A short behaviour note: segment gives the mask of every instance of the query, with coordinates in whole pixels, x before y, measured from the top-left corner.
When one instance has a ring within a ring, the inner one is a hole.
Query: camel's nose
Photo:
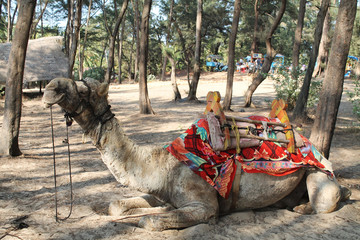
[[[49,108],[53,105],[52,104],[44,102],[43,104],[45,108]]]

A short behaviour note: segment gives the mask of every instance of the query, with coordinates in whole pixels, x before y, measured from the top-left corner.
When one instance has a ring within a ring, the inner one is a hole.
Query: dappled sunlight
[[[12,227],[12,221],[22,216],[28,216],[24,221],[30,227],[10,232],[24,239],[168,239],[172,237],[176,239],[220,239],[225,236],[232,239],[292,239],[320,239],[324,237],[331,239],[355,239],[359,236],[360,212],[360,166],[358,162],[360,154],[360,145],[356,139],[360,139],[360,132],[350,125],[355,121],[347,101],[343,99],[341,104],[330,156],[336,174],[340,183],[350,188],[353,194],[348,201],[342,203],[339,210],[330,214],[308,215],[300,215],[289,210],[269,208],[258,210],[240,212],[222,216],[218,220],[184,229],[153,232],[137,227],[138,218],[131,218],[113,222],[117,217],[109,216],[107,211],[110,202],[123,198],[137,197],[144,194],[118,183],[101,160],[100,154],[87,138],[83,144],[82,131],[76,122],[69,129],[74,199],[73,212],[69,220],[59,223],[55,222],[53,163],[49,109],[44,109],[40,98],[24,99],[20,135],[20,148],[25,155],[15,158],[1,157],[2,165],[0,169],[0,222],[3,227],[1,233]],[[220,91],[223,98],[225,94],[226,73],[205,74],[199,83],[199,91],[197,95],[201,103],[173,102],[171,82],[149,81],[149,96],[156,115],[140,115],[138,105],[138,84],[111,84],[109,98],[111,109],[119,120],[126,134],[139,145],[162,146],[172,141],[186,130],[204,111],[206,104],[205,100],[208,91]],[[69,208],[68,156],[67,145],[62,142],[66,136],[66,128],[63,113],[59,107],[54,106],[53,113],[57,169],[59,210],[61,217],[67,215]],[[253,97],[256,108],[243,108],[243,94],[250,82],[248,76],[235,75],[233,102],[233,111],[225,114],[243,117],[256,114],[265,115],[269,114],[270,104],[275,97],[272,81],[267,80],[258,88]],[[179,88],[184,99],[187,95],[188,86],[186,80],[180,80]],[[306,136],[310,135],[311,123],[303,127]],[[3,111],[0,106],[0,121]],[[0,105],[5,102],[1,99]]]

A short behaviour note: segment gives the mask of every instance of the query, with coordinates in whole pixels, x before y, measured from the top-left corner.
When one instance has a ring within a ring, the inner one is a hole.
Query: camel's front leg
[[[144,196],[125,199],[117,200],[111,203],[109,207],[109,214],[113,216],[129,215],[140,214],[150,214],[161,213],[166,212],[174,208],[168,204],[166,204],[158,199],[151,195],[144,195]]]
[[[216,208],[212,208],[207,204],[199,202],[192,202],[182,207],[163,214],[151,215],[142,217],[139,222],[139,227],[142,227],[151,230],[161,231],[167,229],[175,229],[184,228],[198,224],[207,222],[211,219],[217,217],[218,212]]]
[[[336,210],[341,199],[341,190],[340,186],[334,176],[332,180],[329,176],[322,172],[314,170],[309,170],[306,182],[309,198],[309,203],[301,205],[295,208],[294,207],[294,211],[304,214],[319,213],[327,213],[332,212]]]
[[[322,172],[318,171],[309,171],[306,182],[309,196],[310,203],[314,213],[328,213],[336,210],[340,201],[341,197],[341,189],[335,177],[332,179]]]

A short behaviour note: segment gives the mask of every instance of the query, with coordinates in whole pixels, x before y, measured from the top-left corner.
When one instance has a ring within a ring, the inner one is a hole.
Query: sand
[[[108,204],[113,200],[143,195],[142,193],[117,183],[100,159],[100,155],[88,139],[82,139],[82,131],[76,123],[69,127],[69,138],[71,153],[72,175],[74,199],[72,213],[68,220],[55,222],[54,180],[53,161],[51,138],[50,111],[42,106],[41,96],[33,98],[24,97],[19,144],[23,155],[19,157],[0,157],[0,239],[143,239],[332,239],[360,239],[360,125],[352,113],[351,106],[345,93],[341,104],[330,156],[337,178],[341,184],[351,189],[352,195],[348,201],[341,203],[339,210],[329,214],[301,215],[286,209],[267,208],[229,214],[207,224],[200,224],[183,230],[168,230],[161,232],[153,232],[137,227],[136,222],[140,219],[125,219],[119,222],[113,222],[118,218],[107,215]],[[200,113],[204,112],[206,92],[217,90],[224,96],[226,84],[226,73],[210,73],[202,75],[197,94],[202,103],[172,102],[172,90],[170,81],[153,81],[148,83],[150,99],[156,115],[140,115],[138,105],[138,84],[111,84],[109,99],[113,111],[120,120],[125,131],[138,145],[163,145],[170,142],[187,129]],[[67,145],[62,142],[66,137],[66,127],[62,112],[58,106],[53,106],[54,135],[55,135],[59,217],[66,217],[69,212],[68,156]],[[235,73],[233,104],[232,107],[236,116],[246,116],[254,114],[268,114],[271,101],[275,98],[272,80],[266,80],[255,93],[253,99],[257,108],[241,108],[244,101],[243,95],[250,82],[248,76]],[[179,86],[182,96],[186,98],[188,87],[186,79],[179,77]],[[303,135],[310,137],[311,123],[304,125]],[[4,99],[0,99],[0,125],[2,122]],[[354,86],[350,80],[346,80],[345,88],[349,90]]]

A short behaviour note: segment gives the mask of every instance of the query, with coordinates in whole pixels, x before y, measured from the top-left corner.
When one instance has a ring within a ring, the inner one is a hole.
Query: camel
[[[64,78],[55,78],[45,88],[43,102],[47,107],[57,104],[72,118],[80,125],[86,135],[90,137],[101,155],[103,161],[118,182],[146,193],[143,197],[116,200],[109,205],[109,214],[117,216],[137,214],[142,216],[138,223],[139,227],[158,231],[184,228],[216,219],[221,215],[243,210],[261,208],[274,204],[289,195],[299,184],[304,176],[307,176],[306,183],[310,201],[301,211],[309,213],[324,213],[331,212],[337,209],[342,193],[341,188],[336,179],[329,179],[327,175],[318,171],[301,169],[291,174],[284,176],[273,176],[262,173],[242,173],[239,190],[236,197],[232,196],[232,191],[227,199],[221,197],[214,188],[177,159],[161,146],[152,148],[139,146],[127,137],[111,110],[107,101],[109,85],[90,78],[80,81],[75,81]],[[233,198],[237,201],[232,203]]]

